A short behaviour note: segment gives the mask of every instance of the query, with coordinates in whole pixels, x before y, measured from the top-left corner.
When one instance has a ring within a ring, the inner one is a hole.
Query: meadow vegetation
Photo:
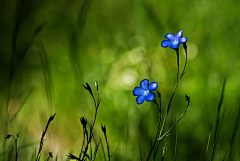
[[[71,0],[0,0],[0,124],[0,161],[16,160],[20,161],[63,160],[112,160],[137,161],[141,160],[208,161],[240,161],[240,134],[239,130],[240,112],[240,59],[239,55],[240,47],[240,17],[239,13],[240,4],[238,0],[229,1],[195,0],[168,1],[160,0]],[[136,101],[133,91],[142,81],[146,79],[157,84],[157,89],[149,87],[155,95],[154,99],[143,97],[149,101],[140,102]],[[187,42],[180,44],[179,49],[164,48],[162,43],[166,34],[171,33],[176,34],[183,29],[183,36],[188,38]]]

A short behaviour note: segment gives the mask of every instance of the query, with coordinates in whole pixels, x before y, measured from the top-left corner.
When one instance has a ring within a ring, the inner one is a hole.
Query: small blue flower
[[[139,104],[141,104],[145,101],[143,100],[149,101],[153,101],[155,97],[155,95],[152,91],[156,90],[158,86],[158,84],[154,82],[151,82],[149,85],[149,80],[147,79],[145,79],[140,82],[140,87],[135,87],[134,91],[133,89],[133,95],[135,96],[139,96],[136,98],[136,102]]]
[[[175,49],[177,49],[179,47],[179,43],[181,43],[182,44],[187,42],[188,41],[187,37],[182,37],[182,34],[183,30],[179,31],[176,35],[175,37],[173,33],[170,33],[164,36],[164,37],[168,39],[169,40],[163,40],[161,44],[162,47],[166,47],[170,46],[170,48]]]

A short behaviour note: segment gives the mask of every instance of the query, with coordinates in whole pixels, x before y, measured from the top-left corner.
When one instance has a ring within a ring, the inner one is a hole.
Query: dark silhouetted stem
[[[172,101],[176,91],[178,84],[185,72],[185,70],[187,63],[187,49],[186,42],[184,46],[184,47],[186,55],[186,60],[183,72],[182,73],[180,78],[178,78],[173,92],[169,102],[167,112],[164,119],[162,127],[160,133],[159,137],[160,137],[164,128],[165,124],[165,122],[167,118],[171,105]],[[175,50],[177,55],[178,67],[178,74],[179,72],[179,48],[178,48],[176,49]]]
[[[39,150],[36,158],[36,161],[39,161],[40,159],[40,155],[43,145],[43,139],[46,134],[48,127],[50,123],[54,118],[56,114],[56,113],[53,115],[51,115],[47,123],[45,130],[44,130],[41,138]]]
[[[187,46],[185,42],[184,44],[183,44],[186,56],[186,60],[185,63],[184,68],[180,77],[180,78],[184,75],[187,64]]]
[[[217,134],[219,132],[218,128],[219,126],[220,116],[220,112],[224,96],[224,92],[226,83],[226,79],[225,77],[223,84],[221,95],[220,100],[218,106],[217,113],[217,117],[215,129],[214,133],[213,144],[215,144],[212,149],[211,161],[214,157],[216,145],[218,139]]]
[[[177,159],[177,142],[178,136],[177,138],[178,134],[178,126],[176,124],[176,138],[175,143],[176,141],[175,145],[175,148],[174,161],[178,160]]]
[[[177,57],[177,64],[178,68],[177,73],[177,82],[179,78],[179,48],[178,48],[176,49],[175,49]]]
[[[232,155],[233,144],[238,130],[239,128],[238,129],[239,125],[238,127],[240,120],[240,106],[239,109],[237,117],[235,121],[235,125],[234,128],[235,126],[231,139],[230,146],[230,150],[229,154],[230,156],[230,160],[233,160]]]
[[[161,103],[161,97],[159,98],[160,100],[160,106],[158,105],[155,99],[153,101],[156,105],[158,109],[159,113],[159,118],[157,131],[155,139],[153,144],[148,155],[147,160],[148,161],[150,158],[155,146],[157,142],[158,137],[160,129],[161,115],[161,107],[160,109]],[[156,152],[158,148],[158,145],[154,153],[154,159],[155,161],[156,153]]]
[[[17,147],[17,139],[15,139],[15,146],[16,156],[15,160],[17,161],[18,156]]]

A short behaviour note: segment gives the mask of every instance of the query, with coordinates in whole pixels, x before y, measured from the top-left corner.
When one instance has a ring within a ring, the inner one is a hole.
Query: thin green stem
[[[164,160],[164,157],[167,150],[167,143],[166,143],[163,149],[162,161]]]
[[[181,115],[175,124],[166,132],[161,136],[158,138],[158,140],[162,140],[163,139],[167,136],[168,136],[170,132],[178,123],[182,118],[187,111],[189,109],[190,105],[188,105],[185,111],[183,111],[185,112],[181,114]]]
[[[96,105],[95,99],[92,93],[90,92],[93,98],[95,105],[95,114],[93,122],[90,128],[90,131],[89,138],[87,138],[87,142],[85,148],[83,156],[83,160],[87,155],[88,147],[90,143],[93,136],[93,130],[96,120],[98,110],[99,104],[100,106],[101,99],[99,99],[99,93],[98,96],[98,102]]]
[[[155,99],[153,100],[155,101],[153,101],[156,105],[158,109],[159,113],[159,118],[157,131],[155,140],[151,148],[147,158],[147,161],[149,160],[153,151],[156,144],[159,133],[160,128],[161,116],[161,112],[160,108]],[[156,156],[156,152],[155,150],[154,157],[154,161]],[[160,103],[161,105],[161,100]]]
[[[85,142],[85,128],[83,126],[83,132],[84,136],[82,145],[81,150],[79,156],[80,159],[82,154],[83,150],[82,152]]]
[[[165,123],[170,109],[172,100],[174,96],[176,90],[180,79],[176,82],[176,84],[174,90],[169,102],[167,112],[164,118],[162,126],[160,131],[159,136],[160,137],[164,129]]]
[[[15,160],[17,161],[18,156],[17,147],[17,139],[15,139],[15,146],[16,156]]]
[[[165,123],[170,109],[173,98],[177,88],[178,84],[185,72],[185,70],[187,63],[187,46],[185,42],[184,46],[186,57],[186,59],[184,69],[182,73],[180,78],[179,79],[178,77],[178,73],[177,75],[177,79],[178,78],[175,86],[174,91],[173,89],[173,93],[170,99],[168,106],[167,112],[164,119],[163,124],[161,128],[160,134],[159,135],[159,139],[161,135],[163,130],[164,130]],[[176,51],[177,57],[178,72],[179,74],[179,48],[178,48],[174,51]]]
[[[177,75],[177,82],[179,78],[179,48],[178,48],[176,49],[175,49],[177,56],[177,68],[178,66]]]
[[[108,157],[109,161],[110,161],[110,147],[108,142],[106,133],[104,134],[105,138],[105,139],[107,146]]]
[[[208,150],[211,137],[212,123],[211,126],[210,132],[208,138],[207,146],[206,151],[206,161],[207,159],[207,154]]]
[[[16,156],[15,157],[15,161],[17,161],[18,156],[17,149],[17,141],[19,133],[18,135],[17,133],[17,138],[14,137],[14,135],[11,135],[13,138],[15,142],[15,150]]]
[[[213,160],[215,153],[216,145],[218,141],[219,126],[220,118],[220,113],[222,105],[222,103],[224,98],[224,94],[226,83],[226,77],[224,80],[221,94],[220,99],[217,110],[217,116],[215,128],[213,142],[215,145],[213,148],[211,158],[211,160]]]
[[[184,68],[180,77],[180,78],[184,75],[187,64],[187,46],[185,42],[183,45],[185,50],[186,58]]]
[[[101,145],[104,157],[104,160],[107,161],[104,149],[102,141],[101,142],[100,141]]]
[[[211,154],[210,161],[212,161],[213,157],[213,153],[215,145],[215,143],[213,143],[212,151]]]
[[[175,148],[174,161],[178,160],[177,159],[177,146],[178,132],[178,126],[176,124],[176,142],[175,140],[176,144],[175,142]]]
[[[165,137],[169,135],[168,133],[170,132],[173,127],[175,127],[180,120],[183,116],[189,107],[190,107],[188,103],[188,106],[186,110],[180,117],[176,123],[163,135],[162,134],[168,114],[170,110],[171,104],[177,88],[178,84],[185,72],[185,70],[187,63],[187,47],[185,42],[184,47],[186,55],[186,59],[184,69],[181,75],[182,76],[178,78],[179,74],[179,49],[176,49],[177,59],[177,64],[178,68],[177,75],[177,81],[174,88],[172,95],[169,102],[167,112],[165,116],[162,124],[161,129],[159,133],[159,139],[157,147],[157,150],[159,146],[162,142]],[[157,151],[156,149],[155,154],[156,156]]]

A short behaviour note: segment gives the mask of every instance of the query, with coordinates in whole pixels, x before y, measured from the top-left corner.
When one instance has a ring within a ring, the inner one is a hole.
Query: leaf
[[[157,91],[159,99],[160,97],[161,99],[161,93],[158,92],[160,91]]]
[[[5,139],[9,139],[12,135],[10,135],[8,134]]]
[[[74,155],[70,153],[68,153],[70,154],[66,156],[70,159],[81,160],[79,158]]]
[[[186,95],[185,96],[187,101],[190,102],[190,97]]]

